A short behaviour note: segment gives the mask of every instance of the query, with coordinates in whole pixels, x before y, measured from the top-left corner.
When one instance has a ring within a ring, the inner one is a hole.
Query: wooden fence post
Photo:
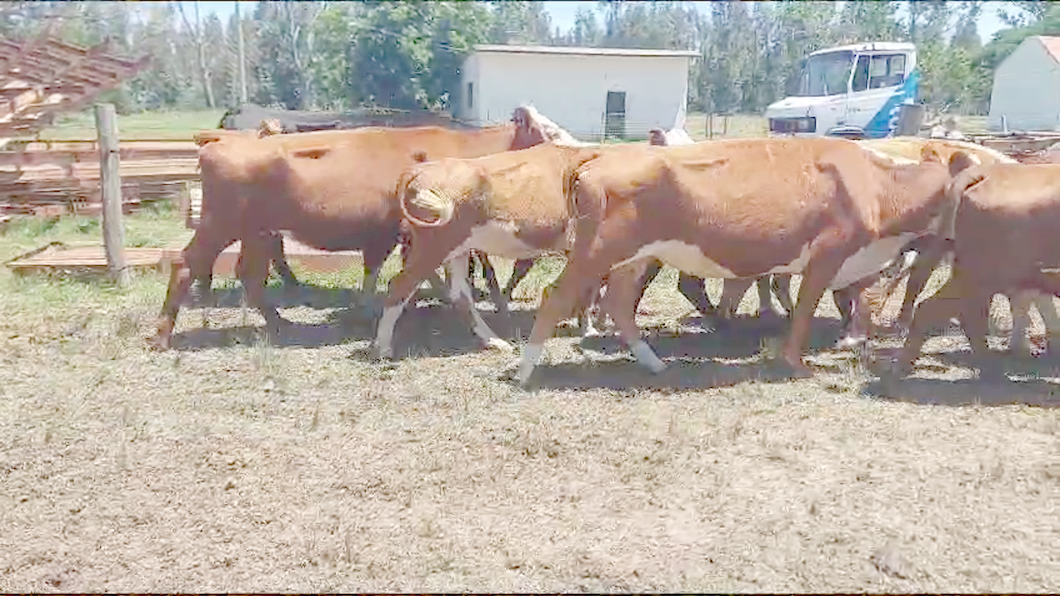
[[[95,113],[100,159],[100,186],[102,206],[104,244],[109,273],[120,288],[126,286],[129,280],[124,251],[123,202],[120,172],[120,151],[114,104],[95,104]]]

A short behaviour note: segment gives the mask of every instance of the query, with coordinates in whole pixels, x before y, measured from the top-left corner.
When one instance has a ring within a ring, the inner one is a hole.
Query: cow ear
[[[929,145],[925,145],[921,152],[921,163],[935,163],[940,164],[944,163],[943,160],[935,148]]]
[[[977,162],[973,156],[964,151],[956,151],[951,157],[949,161],[949,170],[951,175],[955,175],[964,170],[977,164]]]

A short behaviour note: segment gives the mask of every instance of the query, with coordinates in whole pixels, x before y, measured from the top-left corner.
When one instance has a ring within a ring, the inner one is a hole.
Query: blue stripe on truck
[[[915,101],[920,78],[920,72],[918,68],[914,68],[901,87],[897,89],[893,95],[889,97],[881,108],[864,128],[866,138],[881,138],[889,136],[896,128],[901,105]]]

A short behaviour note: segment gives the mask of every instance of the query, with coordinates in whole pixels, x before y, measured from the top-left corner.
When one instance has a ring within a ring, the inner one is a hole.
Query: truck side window
[[[896,54],[892,55],[881,55],[873,56],[869,70],[869,76],[868,87],[872,89],[896,86],[902,83],[905,78],[905,55],[901,54]]]
[[[864,91],[868,88],[869,72],[869,66],[870,56],[861,55],[858,59],[854,74],[852,85],[852,91],[855,92]]]

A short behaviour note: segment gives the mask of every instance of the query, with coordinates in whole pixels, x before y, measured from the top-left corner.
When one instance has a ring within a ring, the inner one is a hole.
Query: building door
[[[618,91],[608,91],[606,101],[604,138],[624,138],[626,133],[625,119],[626,107],[626,93]]]

